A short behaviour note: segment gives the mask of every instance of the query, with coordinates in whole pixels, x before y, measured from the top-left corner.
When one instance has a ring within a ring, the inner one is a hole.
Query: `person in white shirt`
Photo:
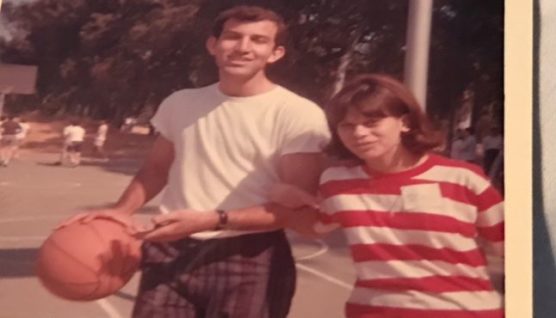
[[[104,145],[106,141],[108,133],[109,127],[106,120],[101,120],[99,124],[94,140],[93,145],[94,143],[94,154],[100,157],[105,160],[107,160],[108,159],[106,154],[104,150]]]
[[[19,156],[19,150],[24,143],[27,136],[30,130],[30,125],[26,120],[22,118],[20,119],[18,118],[17,120],[21,128],[20,132],[16,135],[16,147],[14,151],[14,158],[18,158]]]
[[[80,164],[81,158],[82,145],[85,137],[86,131],[80,124],[78,120],[72,120],[68,126],[64,127],[62,134],[64,139],[60,163],[63,165],[66,161],[69,161],[69,164],[74,167]]]
[[[0,128],[1,135],[0,136],[0,166],[8,166],[9,162],[13,157],[14,152],[17,147],[17,142],[16,135],[21,131],[21,127],[17,121],[14,117],[9,117],[1,123]]]

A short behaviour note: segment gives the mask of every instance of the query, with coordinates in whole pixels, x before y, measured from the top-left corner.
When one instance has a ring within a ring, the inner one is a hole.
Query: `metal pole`
[[[430,40],[433,0],[409,0],[408,24],[406,38],[406,50],[404,76],[404,80],[406,84],[414,94],[421,106],[426,112],[426,103],[429,56]]]

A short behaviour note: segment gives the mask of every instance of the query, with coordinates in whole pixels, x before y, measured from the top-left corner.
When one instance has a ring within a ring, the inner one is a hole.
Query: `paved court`
[[[0,318],[120,318],[129,317],[138,281],[137,276],[117,294],[98,301],[86,303],[67,302],[52,296],[42,288],[33,273],[33,262],[40,244],[56,224],[80,208],[94,206],[112,202],[116,199],[140,164],[139,160],[120,160],[104,164],[91,162],[76,168],[61,167],[51,164],[57,160],[56,154],[32,155],[28,153],[9,167],[0,169]],[[290,234],[298,267],[298,286],[290,318],[337,318],[343,316],[343,305],[349,294],[354,275],[341,233],[337,232],[322,240],[307,240]],[[156,199],[138,214],[146,218],[155,213]]]

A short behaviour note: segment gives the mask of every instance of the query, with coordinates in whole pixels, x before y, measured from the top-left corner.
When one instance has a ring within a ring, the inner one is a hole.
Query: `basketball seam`
[[[103,257],[102,259],[101,268],[99,271],[99,276],[101,276],[106,279],[107,277],[108,281],[107,283],[110,288],[111,283],[111,277],[103,274],[106,271],[109,260],[107,260]],[[101,233],[93,223],[90,224],[91,229],[98,238],[100,239],[104,246],[108,246],[109,247],[108,243],[105,239],[101,234]],[[98,285],[99,289],[101,285],[106,285],[106,284],[105,280],[100,277],[99,278],[99,287]]]
[[[59,245],[57,243],[55,240],[51,240],[52,244],[63,253],[65,254],[75,261],[81,265],[96,276],[97,272],[96,272],[86,264],[74,256],[70,253],[66,251]]]
[[[107,277],[108,279],[108,284],[110,288],[112,284],[114,279],[118,277],[121,277],[126,264],[126,259],[128,258],[129,252],[129,244],[124,244],[128,251],[125,251],[125,256],[122,260],[123,264],[122,263],[119,269],[114,273],[118,275],[116,276],[112,276],[102,275],[103,277]],[[101,234],[97,227],[92,224],[91,224],[92,229],[95,233],[106,246],[108,243]],[[99,285],[100,285],[104,282],[101,280],[99,280]],[[105,264],[103,264],[103,269],[105,268]],[[117,255],[111,255],[114,257]],[[106,266],[108,263],[110,262],[106,262]],[[105,271],[101,271],[101,273],[103,272]]]
[[[74,257],[71,258],[73,258],[77,261],[83,265],[94,274],[97,280],[96,279],[96,284],[94,289],[89,293],[85,294],[84,296],[79,298],[81,300],[92,300],[100,297],[92,297],[103,284],[102,283],[101,274],[104,267],[104,265],[102,261],[101,263],[101,267],[99,270],[99,272],[95,271],[88,266],[84,264]],[[93,235],[97,236],[103,243],[106,243],[102,237],[98,232],[92,223],[88,223],[90,224],[86,224],[85,228],[89,228],[93,233]],[[71,256],[72,255],[64,251],[67,254]],[[62,250],[59,246],[56,247],[60,248]]]
[[[131,259],[130,255],[131,249],[131,245],[132,244],[129,243],[125,244],[125,248],[126,246],[125,256],[123,259],[123,263],[118,273],[121,278],[122,274],[127,274],[128,270],[130,270],[133,268],[127,268],[127,261]],[[93,227],[93,229],[103,242],[104,244],[108,244],[107,243],[101,235],[96,227]]]
[[[107,242],[106,241],[104,238],[93,223],[90,223],[89,226],[90,227],[92,231],[103,244],[104,246],[108,246]],[[105,260],[104,257],[102,258],[103,262]],[[103,265],[102,267],[104,268],[104,263],[101,264]],[[102,269],[99,271],[102,272]],[[102,256],[102,255],[103,254],[99,255]]]
[[[127,249],[124,266],[122,266],[122,270],[121,271],[120,276],[123,275],[127,276],[132,269],[134,269],[130,266],[127,266],[128,263],[131,263],[132,257],[130,256],[131,254],[131,248],[132,250],[131,244],[127,244]],[[134,272],[136,271],[134,270],[132,271]]]

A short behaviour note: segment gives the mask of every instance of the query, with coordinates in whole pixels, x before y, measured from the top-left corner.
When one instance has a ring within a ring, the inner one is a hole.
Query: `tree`
[[[152,108],[171,92],[181,88],[201,86],[217,80],[217,73],[211,57],[205,51],[204,44],[214,17],[223,9],[239,3],[263,5],[279,11],[287,20],[291,34],[286,59],[271,69],[271,78],[320,104],[325,104],[346,80],[359,73],[374,72],[390,74],[400,79],[403,73],[408,2],[404,0],[242,0],[40,0],[17,6],[8,3],[3,9],[12,38],[0,40],[0,56],[4,62],[39,65],[38,95],[42,101],[41,109],[58,114],[71,113],[108,118],[118,121],[127,116],[152,113]],[[436,0],[433,15],[433,30],[431,38],[431,59],[427,110],[438,120],[452,120],[466,90],[474,92],[474,117],[487,109],[495,117],[501,117],[503,106],[502,73],[503,33],[503,0]],[[22,99],[9,100],[15,104]]]

